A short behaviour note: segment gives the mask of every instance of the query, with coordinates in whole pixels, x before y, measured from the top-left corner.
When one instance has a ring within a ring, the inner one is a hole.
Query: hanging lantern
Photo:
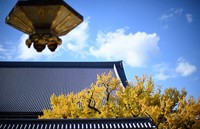
[[[61,45],[62,41],[59,37],[60,36],[66,35],[68,33],[77,26],[83,21],[83,16],[82,16],[66,3],[62,0],[19,0],[6,18],[6,23],[19,30],[29,35],[29,37],[26,41],[25,43],[29,49],[33,43],[33,47],[39,52],[41,52],[45,49],[46,45],[52,52],[55,51],[58,45]]]

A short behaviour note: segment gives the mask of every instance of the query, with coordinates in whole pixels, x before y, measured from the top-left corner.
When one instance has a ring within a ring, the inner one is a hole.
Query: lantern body
[[[62,41],[59,37],[60,36],[66,35],[68,33],[77,26],[83,21],[83,17],[71,7],[66,3],[62,0],[29,0],[23,1],[25,0],[19,0],[6,18],[6,23],[19,30],[29,35],[29,37],[26,42],[26,46],[30,47],[33,42],[33,44],[35,49],[39,52],[41,52],[45,47],[47,45],[51,51],[55,51],[57,47],[57,45],[60,45]]]

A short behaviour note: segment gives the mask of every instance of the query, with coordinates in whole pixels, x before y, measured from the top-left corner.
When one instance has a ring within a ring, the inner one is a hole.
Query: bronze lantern
[[[81,15],[66,3],[62,0],[19,0],[6,18],[6,23],[19,30],[29,35],[29,37],[26,41],[25,43],[29,49],[33,43],[33,47],[39,52],[41,52],[45,49],[46,45],[52,52],[56,50],[57,46],[61,44],[62,40],[58,37],[61,36],[65,35],[68,33],[77,26],[83,21],[83,16]]]

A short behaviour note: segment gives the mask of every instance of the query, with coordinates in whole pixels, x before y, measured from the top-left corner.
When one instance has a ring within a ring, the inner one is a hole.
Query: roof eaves
[[[125,88],[128,84],[128,83],[124,70],[123,65],[123,61],[119,61],[115,63],[114,66],[114,70],[118,73],[116,74],[118,78],[120,78],[123,85]]]
[[[0,67],[9,68],[13,68],[11,67],[15,68],[20,67],[27,68],[31,67],[29,68],[113,68],[114,63],[115,64],[118,64],[119,62],[120,61],[112,62],[12,62],[0,61]]]

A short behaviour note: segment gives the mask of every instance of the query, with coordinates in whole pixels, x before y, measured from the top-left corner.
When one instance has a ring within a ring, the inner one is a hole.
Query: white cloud
[[[159,18],[162,20],[166,20],[171,18],[172,16],[173,18],[173,13],[169,13],[171,14],[164,14]]]
[[[6,51],[3,45],[1,43],[0,45],[0,52],[5,52]]]
[[[157,80],[165,80],[170,78],[174,78],[176,76],[173,72],[173,71],[174,70],[169,68],[169,64],[162,63],[160,64],[154,65],[153,68],[154,74],[155,72],[154,78]]]
[[[6,50],[2,44],[0,44],[0,59],[4,59],[5,58],[5,54]]]
[[[183,11],[183,9],[181,8],[172,8],[168,11],[170,12],[166,14],[163,14],[160,18],[160,20],[168,20],[177,15],[181,15]]]
[[[161,29],[168,29],[169,27],[170,26],[166,25]]]
[[[169,13],[163,14],[159,19],[164,21],[168,21],[174,17],[179,16],[183,16],[181,14],[183,13],[183,9],[181,8],[171,8],[169,11]],[[186,12],[185,17],[188,23],[191,23],[193,21],[193,17],[192,14],[188,13],[187,14]]]
[[[188,76],[192,74],[196,71],[197,71],[197,70],[196,66],[193,65],[188,62],[184,59],[183,58],[179,58],[178,61],[178,65],[176,69],[176,72],[180,74],[182,76]]]
[[[192,14],[186,13],[188,14],[185,14],[186,19],[188,23],[191,23],[193,21],[193,17]]]
[[[14,43],[8,42],[7,42],[3,44],[0,44],[0,59],[3,60],[13,60],[16,56],[15,57],[16,53],[16,49],[17,49],[15,45],[12,44]],[[8,49],[9,48],[11,49]]]
[[[174,78],[182,76],[184,77],[188,76],[192,74],[196,71],[197,71],[197,70],[196,66],[192,65],[183,58],[181,56],[178,60],[178,65],[175,67],[170,67],[169,68],[170,64],[163,63],[154,65],[153,68],[154,74],[154,78],[157,80],[166,80],[170,78]]]
[[[144,32],[138,32],[134,34],[130,33],[129,34],[125,34],[125,29],[119,29],[114,32],[105,33],[99,32],[97,36],[96,41],[99,45],[95,48],[96,47],[91,47],[89,51],[91,55],[92,55],[98,58],[104,58],[110,60],[123,60],[128,64],[133,67],[140,67],[144,65],[151,56],[158,53],[159,49],[158,44],[159,38],[156,33],[150,34],[148,34]]]
[[[76,28],[69,33],[65,36],[61,37],[63,41],[63,47],[65,47],[69,50],[73,52],[79,52],[86,48],[87,46],[87,42],[89,35],[88,31],[89,27],[89,24],[88,19],[87,19]]]
[[[182,8],[175,8],[177,9],[172,9],[173,13],[176,14],[182,14],[183,10]]]

